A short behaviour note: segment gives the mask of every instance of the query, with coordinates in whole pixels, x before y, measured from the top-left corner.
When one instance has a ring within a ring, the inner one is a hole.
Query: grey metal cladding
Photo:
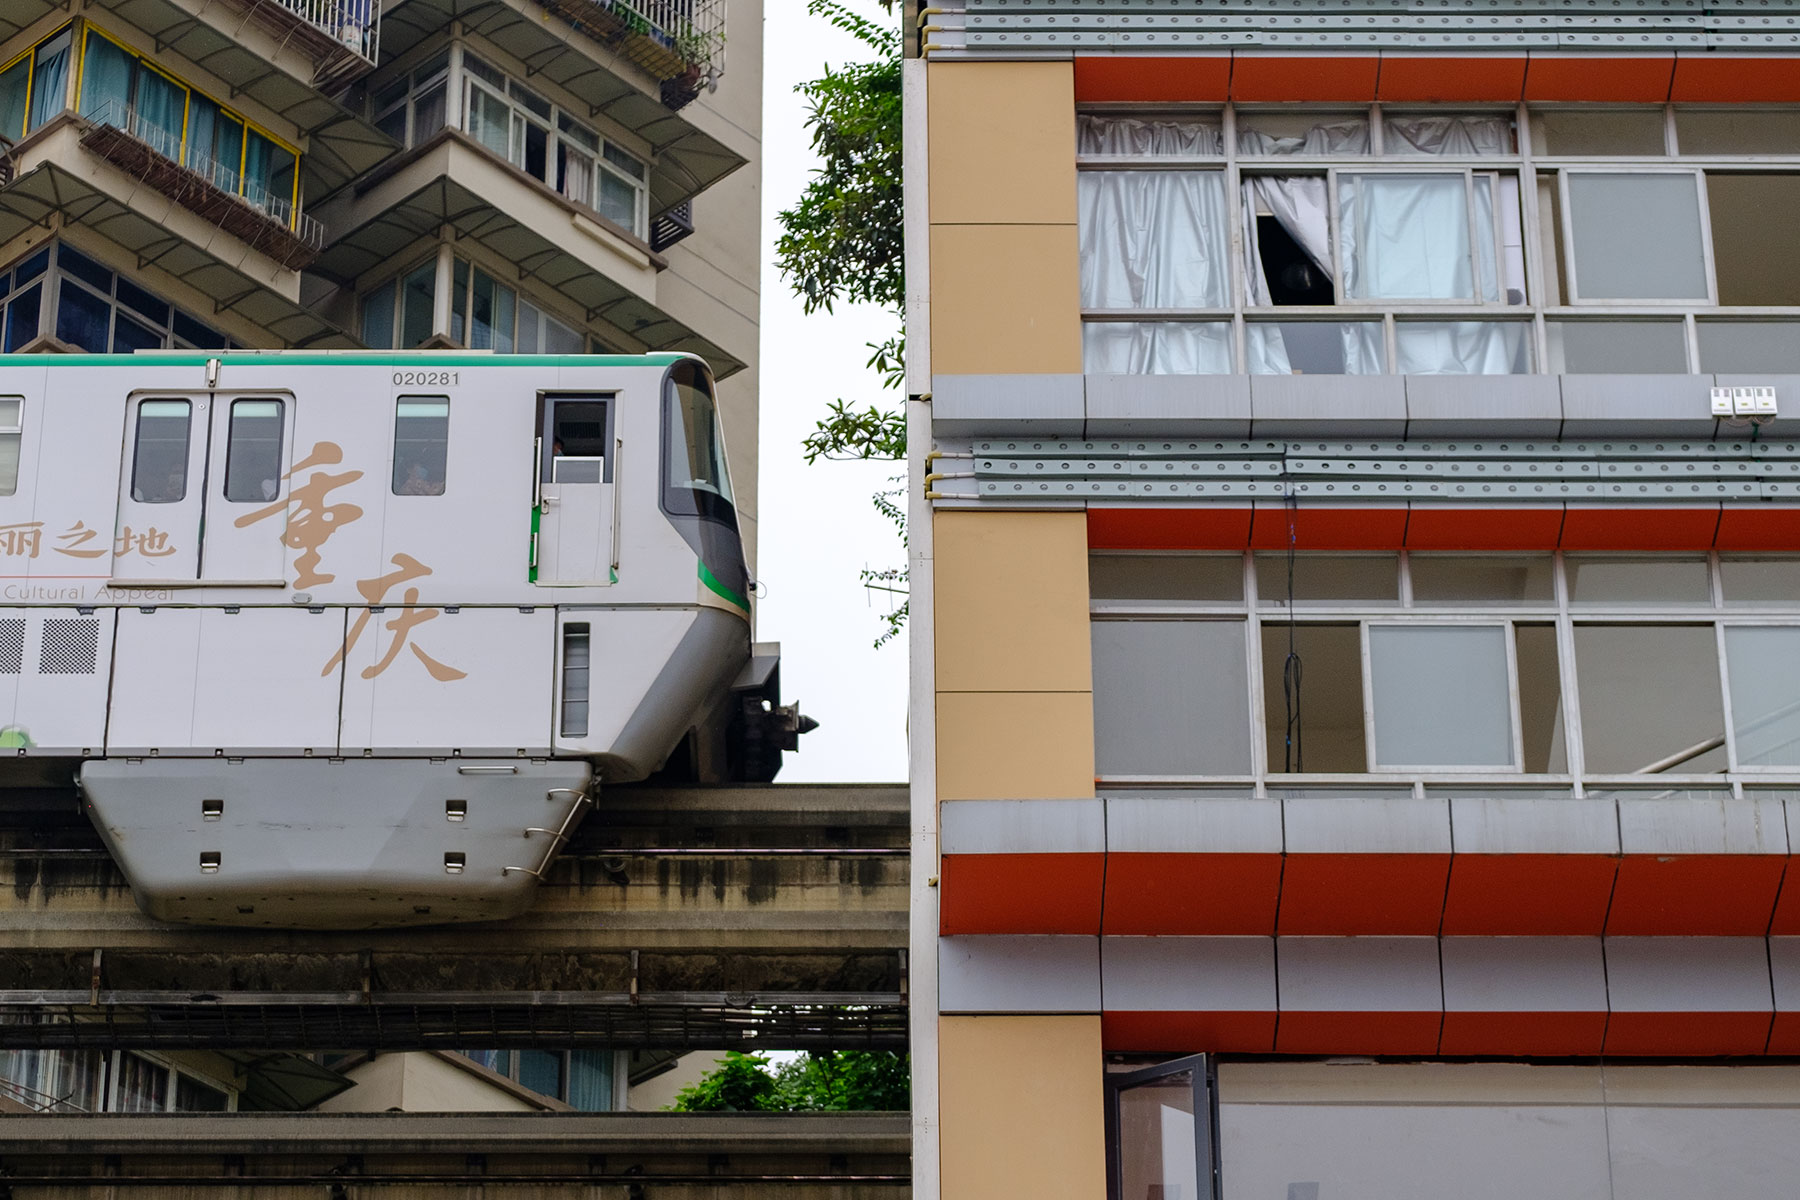
[[[957,936],[938,939],[939,975],[938,1008],[944,1013],[1100,1012],[1101,1003],[1099,937],[1088,936]]]
[[[1104,802],[1096,798],[997,800],[942,800],[940,810],[942,852],[946,854],[1031,853],[1103,853],[1107,850]]]
[[[1407,375],[1405,384],[1408,437],[1521,437],[1554,438],[1560,434],[1563,417],[1560,377],[1545,375]]]
[[[578,813],[592,780],[587,763],[515,760],[115,759],[87,761],[80,770],[80,786],[98,829],[145,912],[160,919],[287,928],[352,928],[497,919],[518,914],[529,905],[541,866],[552,849],[552,832]]]
[[[1244,439],[1250,436],[1252,412],[1250,377],[1238,375],[1184,375],[1098,374],[1086,376],[1086,435],[1090,438],[1118,436],[1152,436],[1180,434]]]
[[[1080,436],[1085,417],[1083,376],[1072,374],[935,375],[933,379],[932,412],[934,429],[943,434],[1010,433],[1037,436]]]
[[[1400,438],[1406,432],[1407,406],[1404,377],[1379,375],[1355,376],[1251,375],[1252,435],[1257,438],[1309,435]]]
[[[1206,4],[1152,0],[964,0],[960,22],[953,15],[945,24],[959,25],[969,52],[1062,50],[1171,51],[1233,47],[1262,48],[1589,50],[1740,48],[1785,49],[1800,46],[1800,23],[1788,7],[1694,0],[1640,0],[1627,10],[1569,0],[1470,0],[1417,3],[1407,0],[1228,0]]]
[[[1564,419],[1562,438],[1653,436],[1711,437],[1718,423],[1711,415],[1710,392],[1715,383],[1712,375],[1561,375]]]

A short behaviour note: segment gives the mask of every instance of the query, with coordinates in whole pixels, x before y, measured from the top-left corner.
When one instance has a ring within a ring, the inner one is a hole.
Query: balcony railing
[[[336,92],[376,64],[379,55],[381,0],[229,0],[232,4],[270,31],[300,44],[317,62],[313,83],[325,92]]]
[[[184,153],[181,135],[143,117],[134,107],[110,99],[84,114],[91,127],[80,138],[83,145],[152,188],[290,269],[298,270],[315,260],[323,243],[323,227],[314,219],[297,211],[291,198],[273,195],[257,180],[242,180],[235,165],[222,164],[189,147]]]
[[[662,83],[663,103],[676,110],[695,98],[701,86],[724,71],[726,0],[538,0],[546,8],[607,45],[616,46],[625,58],[649,72]]]

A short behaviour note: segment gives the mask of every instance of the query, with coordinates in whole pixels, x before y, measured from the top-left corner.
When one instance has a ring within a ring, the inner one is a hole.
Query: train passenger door
[[[613,408],[611,396],[549,396],[540,400],[536,506],[533,536],[532,581],[546,586],[605,585],[614,581],[617,564],[616,485],[621,444],[613,435]]]
[[[128,420],[117,521],[110,552],[115,581],[206,582],[274,585],[284,580],[288,526],[287,476],[291,457],[292,402],[286,397],[223,397],[207,394],[135,397]]]
[[[132,400],[126,432],[120,496],[115,530],[84,531],[104,537],[110,534],[111,575],[118,580],[194,580],[198,579],[210,403],[203,395],[142,397]]]

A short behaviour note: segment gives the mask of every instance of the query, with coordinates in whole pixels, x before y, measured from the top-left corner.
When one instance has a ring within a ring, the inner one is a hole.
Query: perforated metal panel
[[[81,675],[94,673],[97,666],[99,639],[99,621],[94,618],[48,618],[44,621],[38,668],[40,674]]]
[[[26,622],[24,618],[0,618],[0,675],[19,675],[22,669]]]

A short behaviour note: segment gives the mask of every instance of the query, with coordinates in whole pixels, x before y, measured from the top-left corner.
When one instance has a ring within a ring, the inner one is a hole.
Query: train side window
[[[396,496],[443,496],[446,487],[449,404],[448,397],[404,396],[397,400],[395,423],[392,491]]]
[[[230,501],[259,502],[276,499],[281,483],[284,404],[281,400],[244,399],[234,401],[231,408],[225,478],[225,498]]]
[[[143,503],[174,503],[185,499],[191,422],[191,403],[186,400],[145,400],[139,403],[131,482],[132,500]]]
[[[552,410],[552,429],[548,480],[554,483],[599,484],[608,480],[607,404],[602,401],[577,401],[557,400]]]
[[[11,495],[16,493],[21,454],[23,397],[0,397],[0,495]]]

